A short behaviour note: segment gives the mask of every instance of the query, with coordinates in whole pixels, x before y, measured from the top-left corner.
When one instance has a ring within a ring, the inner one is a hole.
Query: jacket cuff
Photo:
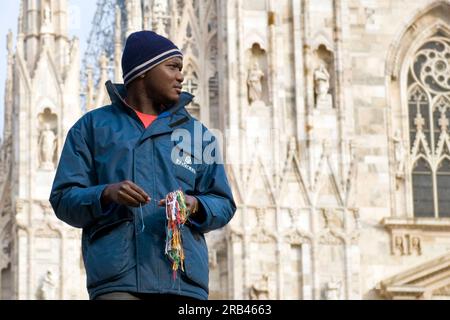
[[[199,203],[199,210],[201,210],[205,217],[205,220],[201,223],[196,222],[194,219],[188,218],[189,223],[194,227],[200,231],[201,231],[207,228],[211,223],[212,218],[213,214],[209,207],[208,206],[205,200],[202,196],[195,196],[197,199]]]
[[[101,203],[101,196],[103,192],[107,186],[107,184],[103,184],[105,185],[99,185],[91,188],[93,188],[93,189],[91,193],[91,197],[87,202],[82,204],[89,205],[90,205],[92,209],[92,215],[94,219],[99,218],[108,214],[115,206],[112,204],[108,205],[106,208],[102,208]]]

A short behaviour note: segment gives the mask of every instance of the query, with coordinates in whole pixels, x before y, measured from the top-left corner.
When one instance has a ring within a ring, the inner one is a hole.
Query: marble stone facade
[[[185,89],[197,96],[188,110],[208,126],[222,132],[226,168],[238,208],[230,224],[223,229],[207,234],[210,258],[210,299],[450,299],[450,218],[442,214],[419,217],[414,185],[416,163],[422,158],[439,170],[439,161],[449,156],[448,120],[450,109],[450,44],[450,1],[442,0],[276,0],[186,0],[125,0],[125,12],[117,10],[116,23],[115,56],[99,59],[98,69],[106,70],[108,62],[116,69],[115,80],[120,81],[121,36],[143,28],[153,28],[173,39],[184,52]],[[16,48],[9,47],[5,105],[5,132],[1,154],[0,197],[0,241],[1,297],[25,299],[86,299],[83,267],[80,255],[79,232],[56,220],[47,201],[56,163],[66,132],[80,115],[78,45],[76,40],[68,40],[64,25],[67,18],[66,1],[51,1],[50,15],[41,8],[29,9],[35,1],[23,1]],[[436,150],[426,143],[427,122],[411,115],[411,100],[430,91],[441,111],[441,117],[435,124],[440,143]],[[86,89],[88,110],[107,104],[104,88],[89,81]],[[427,90],[427,74],[417,85],[409,74],[420,59],[433,70]],[[434,47],[425,47],[438,55],[420,58],[420,51],[427,42],[440,43]]]

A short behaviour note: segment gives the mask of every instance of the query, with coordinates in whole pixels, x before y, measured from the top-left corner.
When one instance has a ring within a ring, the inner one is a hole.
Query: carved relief
[[[249,296],[250,300],[265,300],[269,299],[269,276],[266,272],[265,274],[263,274],[261,278],[256,281],[250,288],[249,292]]]
[[[404,234],[392,234],[392,254],[397,256],[408,255],[422,255],[422,246],[421,239],[419,235]]]
[[[398,255],[403,255],[406,253],[404,239],[402,236],[395,236],[394,239],[393,250],[393,254]]]
[[[272,231],[268,229],[265,225],[264,216],[265,218],[265,212],[263,208],[257,208],[256,211],[256,227],[253,231],[251,235],[251,239],[253,242],[262,243],[268,243],[275,242],[276,240],[276,236]]]
[[[265,214],[263,208],[257,208],[256,211],[256,218],[257,228],[262,229],[265,227],[264,218]]]
[[[322,213],[325,220],[325,227],[331,229],[336,230],[334,229],[340,230],[344,228],[343,221],[343,219],[339,216],[337,212],[333,210],[328,208],[324,208],[323,210],[322,208]]]
[[[418,237],[412,237],[411,242],[411,254],[421,255],[422,251],[421,246],[421,239]]]
[[[284,237],[284,241],[290,244],[298,245],[304,243],[310,243],[311,241],[312,235],[307,232],[306,232],[300,228],[300,214],[293,209],[291,208],[288,210],[291,222],[291,225],[289,229],[285,231]]]
[[[334,232],[330,231],[323,233],[319,238],[319,242],[320,244],[329,245],[341,245],[345,242],[344,241],[341,237],[336,235]]]
[[[331,279],[333,280],[327,282],[323,291],[323,295],[324,299],[329,300],[339,300],[341,299],[341,295],[342,281],[340,281],[335,279]]]
[[[252,234],[251,239],[253,242],[262,243],[268,243],[275,242],[276,240],[276,236],[271,232],[265,228],[264,229],[254,230],[256,231]]]
[[[450,285],[448,285],[433,291],[432,295],[435,296],[446,296],[448,300],[449,298],[450,300]]]
[[[298,230],[294,230],[296,231],[290,232],[284,237],[285,242],[286,242],[293,245],[299,245],[304,243],[308,243],[310,242],[310,238],[302,233]]]
[[[293,208],[289,208],[288,210],[291,222],[291,226],[294,228],[295,228],[300,225],[300,215]]]
[[[55,300],[56,298],[56,284],[53,273],[51,270],[47,270],[46,274],[45,275],[42,280],[36,295],[36,298],[40,300]]]

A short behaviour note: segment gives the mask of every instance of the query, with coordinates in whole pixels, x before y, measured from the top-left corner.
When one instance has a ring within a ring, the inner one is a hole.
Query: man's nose
[[[184,76],[182,72],[178,72],[177,75],[176,80],[181,83],[184,81]]]

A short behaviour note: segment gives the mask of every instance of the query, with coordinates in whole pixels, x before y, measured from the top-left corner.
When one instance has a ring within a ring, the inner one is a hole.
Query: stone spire
[[[19,35],[19,39],[23,41],[24,53],[24,58],[30,71],[33,71],[39,54],[38,53],[42,51],[43,47],[48,47],[51,51],[55,53],[54,57],[60,57],[55,62],[58,67],[63,67],[65,62],[65,53],[69,44],[67,28],[67,0],[22,0],[20,8],[18,29]]]
[[[30,244],[39,244],[38,237],[32,231],[23,233],[17,230],[44,230],[50,234],[61,226],[55,224],[56,220],[49,219],[48,213],[51,209],[48,199],[57,162],[68,131],[81,116],[80,97],[80,74],[79,43],[77,38],[68,40],[67,0],[21,0],[16,47],[14,52],[11,32],[7,38],[8,61],[7,68],[7,79],[5,89],[5,134],[9,135],[4,154],[9,155],[12,171],[7,194],[3,193],[0,186],[0,196],[12,203],[11,238],[12,247],[19,252],[40,251],[39,257],[32,256],[16,255],[11,264],[11,274],[18,275],[10,285],[11,291],[5,295],[13,299],[34,299],[40,289],[37,281],[29,279],[38,279],[39,266],[46,268],[52,268],[52,261],[60,261],[63,268],[52,269],[55,283],[59,284],[64,279],[76,277],[73,284],[65,284],[66,289],[56,290],[54,299],[68,299],[72,287],[76,289],[81,281],[82,273],[78,264],[73,264],[72,258],[59,250],[51,250],[43,251],[39,248],[29,248]],[[59,244],[73,242],[79,243],[79,239],[73,234],[69,236],[71,228],[63,226],[55,241]],[[80,256],[79,250],[70,255]],[[0,205],[0,217],[4,216]],[[0,242],[4,241],[4,237],[0,237]]]
[[[127,0],[125,1],[126,7],[127,25],[126,34],[127,38],[133,32],[142,30],[143,24],[141,2],[141,0]]]
[[[13,54],[14,56],[13,49],[13,35],[10,29],[7,35],[7,62],[5,87],[4,102],[4,132],[3,137],[6,141],[10,135],[12,131],[12,114],[13,92]]]
[[[122,78],[121,67],[121,58],[122,44],[122,40],[121,35],[122,37],[121,20],[122,20],[120,8],[117,4],[115,10],[115,42],[114,65],[114,73],[115,81],[117,82],[121,82]]]

